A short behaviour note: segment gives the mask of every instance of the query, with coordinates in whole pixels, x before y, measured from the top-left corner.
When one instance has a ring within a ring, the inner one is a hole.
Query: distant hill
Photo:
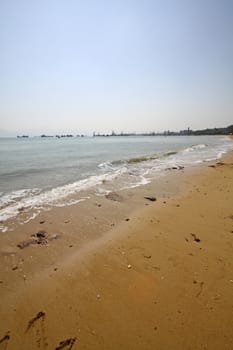
[[[217,128],[207,129],[192,131],[192,134],[195,135],[218,135],[233,134],[233,125],[231,125],[225,128]]]

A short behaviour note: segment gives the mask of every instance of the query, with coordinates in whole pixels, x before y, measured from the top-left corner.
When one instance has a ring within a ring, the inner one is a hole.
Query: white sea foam
[[[103,162],[99,164],[98,163],[98,167],[102,169],[107,169],[112,168],[112,163],[109,161],[105,161],[107,162]]]
[[[15,191],[12,191],[12,192],[1,197],[0,198],[0,208],[3,208],[24,198],[32,196],[41,192],[41,190],[37,188],[33,188],[35,189],[23,189]]]
[[[87,198],[72,199],[65,201],[68,197],[89,189],[93,187],[101,184],[105,181],[111,181],[119,176],[124,173],[128,169],[122,168],[110,174],[104,174],[96,176],[92,176],[74,183],[54,188],[48,191],[37,194],[32,195],[34,191],[32,190],[28,190],[29,196],[17,196],[14,191],[11,198],[11,194],[7,194],[7,200],[9,205],[4,207],[0,209],[0,221],[2,222],[14,217],[23,212],[26,213],[32,210],[35,212],[39,213],[39,210],[45,209],[45,207],[56,206],[72,205],[87,199]],[[15,201],[16,197],[21,199],[19,201]]]
[[[151,180],[150,179],[143,176],[139,176],[141,177],[134,183],[130,182],[126,185],[120,188],[120,190],[130,189],[142,186],[147,184],[151,182]]]
[[[70,200],[66,202],[54,204],[54,206],[59,207],[69,206],[77,204],[82,202],[88,199],[90,199],[90,197],[88,196],[77,200],[73,199]]]
[[[0,226],[0,231],[3,233],[8,231],[8,227],[6,226]]]
[[[36,218],[39,213],[38,211],[37,213],[33,213],[30,217],[22,222],[22,224],[25,223],[27,223],[32,220]]]
[[[206,148],[208,146],[205,144],[196,144],[198,145],[194,145],[185,149],[184,152],[190,152]]]

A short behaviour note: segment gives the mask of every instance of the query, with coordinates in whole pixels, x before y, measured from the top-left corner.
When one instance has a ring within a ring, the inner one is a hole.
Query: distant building
[[[192,133],[192,129],[191,131],[189,127],[188,129],[184,130],[182,130],[178,133],[181,135],[185,135],[183,136],[190,135]]]

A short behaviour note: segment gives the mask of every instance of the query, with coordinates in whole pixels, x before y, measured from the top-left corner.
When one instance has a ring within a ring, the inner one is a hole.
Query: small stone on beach
[[[130,269],[132,268],[132,265],[128,264],[127,268]]]

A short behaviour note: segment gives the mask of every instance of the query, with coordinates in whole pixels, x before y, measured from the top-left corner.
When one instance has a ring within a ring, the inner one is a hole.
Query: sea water
[[[233,149],[233,141],[227,137],[199,136],[143,136],[126,137],[115,136],[111,137],[92,137],[46,138],[35,137],[29,138],[0,138],[0,231],[7,231],[6,221],[17,217],[22,211],[30,213],[27,220],[33,218],[42,210],[46,210],[55,206],[71,205],[80,201],[89,200],[88,191],[97,195],[103,195],[110,191],[136,187],[148,183],[153,179],[163,175],[168,168],[189,167],[220,158],[226,152]]]

